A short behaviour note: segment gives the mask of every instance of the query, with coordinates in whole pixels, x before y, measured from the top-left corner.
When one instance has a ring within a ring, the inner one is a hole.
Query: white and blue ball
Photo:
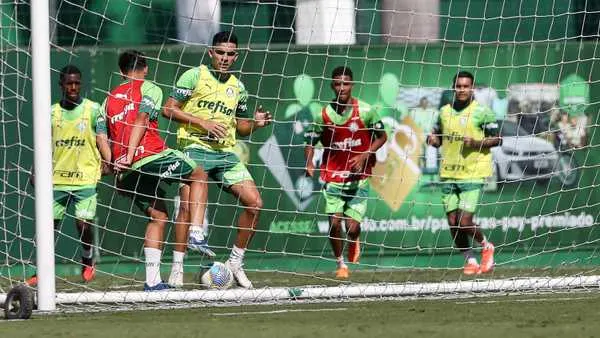
[[[232,286],[234,281],[234,277],[232,271],[224,264],[219,262],[215,262],[210,265],[208,270],[202,274],[201,279],[201,284],[208,288],[215,289],[227,289]]]

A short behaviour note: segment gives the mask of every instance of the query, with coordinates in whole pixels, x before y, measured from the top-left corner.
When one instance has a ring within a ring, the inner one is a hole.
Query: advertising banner
[[[472,71],[476,78],[476,97],[494,110],[505,142],[493,150],[494,174],[487,182],[475,219],[493,242],[516,252],[530,253],[565,248],[582,249],[595,247],[599,238],[597,206],[600,202],[596,172],[600,162],[599,140],[594,138],[589,121],[596,121],[600,96],[598,83],[586,83],[581,77],[592,72],[593,60],[599,57],[594,44],[544,44],[377,46],[332,46],[260,50],[244,50],[238,61],[239,76],[250,94],[250,111],[260,104],[274,113],[276,123],[240,141],[238,149],[259,189],[264,205],[252,251],[311,255],[329,255],[327,216],[323,213],[324,202],[319,179],[306,177],[303,136],[313,114],[333,98],[330,82],[331,70],[343,64],[353,69],[355,81],[354,95],[377,109],[386,127],[388,141],[378,152],[361,239],[366,242],[367,253],[380,255],[429,254],[434,250],[449,250],[452,245],[442,204],[438,172],[438,152],[425,146],[425,138],[444,98],[452,97],[450,80],[458,70]],[[107,176],[99,186],[97,231],[101,256],[141,257],[146,217],[113,189],[113,178]],[[33,215],[33,191],[27,183],[32,154],[4,151],[4,168],[22,168],[5,172],[3,208],[6,252],[12,257],[33,257],[32,241],[20,241],[16,238],[33,238],[33,218],[23,215]],[[102,102],[109,88],[120,82],[116,65],[117,51],[115,50],[80,51],[75,61],[68,53],[53,52],[53,68],[58,69],[69,61],[77,63],[84,72],[83,79],[87,97]],[[173,47],[143,49],[151,58],[149,77],[160,86],[167,97],[177,77],[187,70],[208,60],[204,49]],[[209,242],[218,250],[232,245],[239,212],[238,202],[211,183],[209,193]],[[62,224],[57,246],[58,261],[69,261],[78,238],[71,219]],[[21,123],[31,123],[30,103],[7,100],[5,110],[23,111]],[[6,144],[28,143],[32,130],[6,132]],[[160,124],[169,145],[174,147],[176,123],[161,119]],[[574,116],[563,107],[584,102],[586,109]],[[176,187],[169,187],[169,196],[175,196]],[[160,54],[160,63],[152,57]]]

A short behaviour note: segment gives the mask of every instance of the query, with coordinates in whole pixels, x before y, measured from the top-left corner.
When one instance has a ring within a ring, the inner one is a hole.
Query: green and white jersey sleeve
[[[359,115],[363,123],[367,128],[375,130],[384,130],[384,126],[380,116],[376,108],[361,101],[359,101]]]
[[[495,113],[488,107],[484,105],[479,105],[477,109],[474,112],[473,121],[476,126],[478,126],[483,130],[485,137],[494,137],[499,135],[499,126],[496,120]]]
[[[107,129],[104,111],[102,106],[96,102],[92,102],[92,124],[96,134],[107,134]]]
[[[181,75],[177,81],[176,86],[171,93],[170,96],[180,102],[186,102],[192,95],[193,91],[197,84],[200,76],[200,67],[195,67],[188,70]]]
[[[148,113],[151,121],[157,120],[162,107],[163,94],[161,89],[156,85],[149,81],[144,81],[141,88],[142,99],[139,106],[139,112]]]
[[[239,99],[238,104],[236,110],[236,117],[241,118],[249,118],[250,116],[249,112],[248,111],[248,93],[244,85],[241,81],[238,80],[238,84],[240,89],[239,95]]]

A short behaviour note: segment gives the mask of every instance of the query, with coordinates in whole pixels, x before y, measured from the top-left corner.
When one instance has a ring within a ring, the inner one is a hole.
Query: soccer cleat
[[[494,254],[495,248],[493,244],[492,243],[488,243],[482,250],[481,255],[481,259],[480,272],[483,273],[487,273],[492,271],[494,267]]]
[[[81,275],[84,282],[91,282],[95,277],[96,272],[96,268],[95,264],[90,265],[86,265],[82,266],[82,270]]]
[[[235,279],[238,285],[243,288],[249,289],[253,288],[252,282],[247,277],[243,268],[243,264],[239,263],[233,263],[229,260],[228,259],[225,263],[225,264],[232,272]]]
[[[360,251],[360,241],[358,237],[356,240],[350,242],[348,248],[348,261],[351,263],[358,263],[359,261],[361,249]]]
[[[183,282],[183,275],[184,277],[183,271],[172,271],[169,277],[168,284],[169,285],[174,288],[182,288],[184,283]]]
[[[207,240],[203,238],[201,239],[190,236],[188,240],[188,248],[191,250],[196,251],[209,257],[214,257],[217,255],[209,248]]]
[[[96,271],[96,267],[93,258],[87,258],[83,257],[82,256],[81,261],[82,266],[81,271],[82,280],[87,283],[87,282],[91,282],[95,277]]]
[[[25,282],[25,284],[31,287],[36,287],[38,282],[38,279],[36,274],[35,274],[29,278]]]
[[[464,267],[463,269],[463,273],[466,275],[472,275],[479,274],[480,272],[480,265],[475,262],[467,262]]]
[[[349,270],[347,266],[340,266],[336,271],[336,278],[339,279],[345,279],[349,278]]]
[[[163,291],[167,291],[173,289],[170,285],[161,281],[157,284],[153,286],[149,286],[146,282],[144,285],[144,291],[147,292]]]

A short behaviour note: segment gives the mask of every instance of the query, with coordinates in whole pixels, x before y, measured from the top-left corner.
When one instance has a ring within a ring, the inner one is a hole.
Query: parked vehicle
[[[504,120],[499,120],[500,132],[503,138],[502,145],[491,149],[494,163],[494,174],[496,181],[501,183],[528,180],[538,180],[547,181],[556,176],[565,187],[576,184],[578,177],[577,165],[572,152],[556,148],[553,143],[529,133],[512,121]]]

